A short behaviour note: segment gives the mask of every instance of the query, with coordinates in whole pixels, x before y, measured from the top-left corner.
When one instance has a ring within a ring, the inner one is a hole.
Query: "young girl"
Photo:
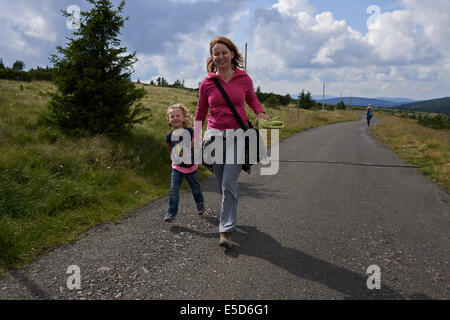
[[[193,136],[193,130],[190,126],[189,120],[190,116],[188,109],[183,104],[175,104],[168,108],[166,114],[168,124],[173,130],[167,134],[165,139],[167,148],[172,160],[172,164],[171,185],[169,195],[169,206],[167,214],[163,220],[167,222],[172,222],[175,218],[178,212],[179,192],[184,176],[189,184],[195,201],[197,205],[198,214],[201,215],[205,212],[204,200],[197,173],[198,165],[194,163]],[[184,150],[190,145],[191,155],[186,155]],[[189,140],[183,142],[183,138]]]

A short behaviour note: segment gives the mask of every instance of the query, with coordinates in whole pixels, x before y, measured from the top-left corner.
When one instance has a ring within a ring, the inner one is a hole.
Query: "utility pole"
[[[245,72],[247,72],[247,41],[245,44]]]
[[[323,84],[323,98],[322,102],[323,100],[322,111],[322,115],[323,117],[324,109],[324,103],[325,89],[325,81]]]

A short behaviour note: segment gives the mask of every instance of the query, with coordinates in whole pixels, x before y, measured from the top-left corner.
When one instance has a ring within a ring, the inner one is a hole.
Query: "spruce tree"
[[[306,97],[304,89],[303,88],[301,92],[298,96],[298,104],[300,108],[302,108],[307,109],[308,107],[306,101]]]
[[[23,61],[17,60],[13,63],[12,70],[17,71],[23,71],[23,70],[25,67],[25,63]]]
[[[90,11],[82,11],[78,30],[72,31],[73,38],[67,38],[69,42],[66,48],[56,47],[60,55],[52,55],[50,59],[54,66],[54,81],[57,91],[53,94],[48,106],[53,117],[61,128],[68,129],[76,132],[103,133],[117,134],[148,118],[145,114],[147,110],[141,103],[132,106],[146,95],[145,89],[135,87],[131,81],[132,67],[137,62],[136,53],[127,54],[127,48],[120,48],[120,30],[128,18],[121,17],[126,0],[122,0],[116,11],[110,0],[86,0],[94,6]],[[62,10],[64,17],[71,17],[68,12]]]

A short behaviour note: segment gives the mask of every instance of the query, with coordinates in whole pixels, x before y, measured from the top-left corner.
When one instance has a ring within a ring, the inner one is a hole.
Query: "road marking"
[[[335,164],[348,165],[363,166],[384,167],[388,167],[409,168],[420,168],[423,166],[413,165],[405,165],[385,164],[380,164],[360,163],[347,162],[333,161],[318,161],[298,160],[279,160],[280,163],[309,163],[330,164]]]

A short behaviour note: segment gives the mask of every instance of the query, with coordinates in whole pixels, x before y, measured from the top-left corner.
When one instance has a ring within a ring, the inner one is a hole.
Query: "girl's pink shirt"
[[[188,168],[182,167],[174,163],[172,163],[172,168],[182,173],[188,174],[194,172],[198,169],[198,164],[194,164],[193,166]]]
[[[219,78],[223,87],[227,93],[241,118],[245,124],[248,124],[245,107],[245,101],[253,111],[257,114],[264,112],[264,111],[254,91],[253,82],[246,72],[237,68],[232,79],[227,83],[222,80],[214,73],[210,73],[202,82],[199,89],[199,98],[195,120],[204,123],[209,109],[208,128],[212,128],[221,130],[241,128],[219,90],[211,79],[214,77]]]

